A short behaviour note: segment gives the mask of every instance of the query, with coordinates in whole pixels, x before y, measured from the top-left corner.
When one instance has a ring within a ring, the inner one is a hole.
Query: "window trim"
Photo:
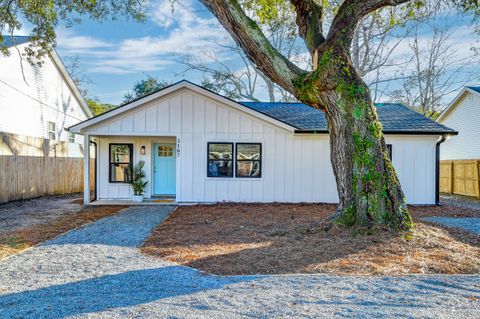
[[[69,143],[75,143],[76,138],[76,134],[69,132],[68,139]]]
[[[235,147],[233,142],[207,142],[207,166],[206,164],[207,172],[207,178],[234,178],[235,176],[235,163],[234,159],[235,153]],[[211,143],[212,144],[224,144],[231,145],[232,151],[232,158],[230,161],[232,162],[232,175],[230,176],[212,176],[210,175],[209,166],[210,161],[223,161],[228,162],[229,160],[213,160],[209,158],[210,148]]]
[[[130,167],[133,168],[133,161],[134,163],[133,156],[133,143],[109,143],[109,162],[108,166],[109,174],[109,183],[120,184],[128,184],[128,181],[113,181],[112,178],[112,172],[111,168],[112,164],[129,164]],[[113,145],[114,146],[117,145],[128,145],[130,148],[130,162],[123,162],[113,163],[112,160],[112,153],[111,149]]]
[[[238,178],[249,178],[258,179],[262,178],[262,172],[263,164],[262,166],[263,156],[263,152],[262,143],[258,142],[237,142],[239,143],[235,143],[235,177]],[[260,159],[258,160],[239,160],[237,159],[238,147],[239,144],[244,145],[259,145],[260,149]],[[238,167],[237,163],[238,161],[242,162],[243,161],[254,161],[259,162],[260,168],[260,170],[259,175],[255,176],[239,176],[238,173]]]
[[[51,140],[57,140],[56,127],[56,123],[51,121],[47,121],[47,131],[48,139]],[[53,124],[53,130],[50,129],[50,124]],[[50,136],[50,134],[53,134],[54,138],[52,139]]]

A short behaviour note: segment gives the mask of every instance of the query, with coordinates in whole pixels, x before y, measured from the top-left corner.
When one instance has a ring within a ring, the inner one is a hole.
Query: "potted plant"
[[[132,170],[130,167],[129,172],[130,177],[129,179],[129,183],[132,187],[134,194],[132,198],[133,201],[138,202],[143,202],[144,198],[143,194],[147,185],[148,181],[145,181],[145,174],[143,170],[143,169],[145,162],[143,161],[139,161],[134,167]]]

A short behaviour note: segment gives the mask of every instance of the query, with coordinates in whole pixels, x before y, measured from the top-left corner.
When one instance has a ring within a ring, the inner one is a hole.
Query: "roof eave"
[[[458,131],[422,131],[402,130],[384,130],[383,133],[393,135],[393,134],[400,135],[458,135]],[[329,134],[329,130],[295,130],[294,133],[297,134],[309,134],[313,135],[318,134]]]

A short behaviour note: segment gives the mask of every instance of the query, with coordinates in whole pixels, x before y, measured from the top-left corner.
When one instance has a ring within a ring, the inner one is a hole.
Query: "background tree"
[[[479,78],[478,73],[471,68],[472,64],[478,63],[478,57],[474,58],[474,49],[466,48],[460,52],[452,44],[455,40],[455,17],[448,6],[440,2],[428,2],[428,18],[423,18],[411,25],[408,40],[408,47],[412,57],[410,63],[399,71],[397,75],[391,82],[401,79],[400,87],[387,89],[385,93],[395,101],[400,101],[426,116],[436,119],[446,106],[445,98],[450,96],[468,83]],[[425,34],[430,34],[429,38],[425,40]]]
[[[294,97],[262,73],[248,58],[240,46],[227,40],[223,43],[214,43],[221,49],[216,52],[207,51],[184,55],[176,61],[186,66],[182,73],[199,72],[204,74],[203,86],[220,94],[236,100],[245,100],[256,101],[268,99],[270,102],[281,101],[287,102],[296,101]],[[262,29],[274,48],[291,60],[306,66],[310,63],[310,59],[304,53],[304,49],[297,34],[297,28],[294,22],[294,15],[288,2],[277,7],[277,19],[271,20],[265,20]],[[255,10],[255,4],[251,1],[248,5],[250,11]],[[255,21],[260,24],[260,18],[254,16]]]
[[[124,95],[123,103],[127,103],[131,101],[153,92],[163,88],[171,84],[170,82],[161,80],[155,77],[147,76],[147,78],[136,82],[133,87],[132,91]]]
[[[72,80],[75,84],[83,97],[88,97],[88,91],[86,85],[94,82],[86,75],[84,70],[81,64],[80,57],[76,55],[72,57],[65,57],[63,60],[66,69]]]
[[[84,98],[92,113],[95,116],[116,108],[117,106],[112,104],[108,104],[100,102],[98,98],[88,98],[89,94],[88,90],[85,86],[94,82],[86,75],[81,63],[80,59],[78,55],[72,57],[68,57],[64,59],[64,63],[68,73]]]
[[[86,101],[91,111],[94,116],[99,115],[103,113],[111,110],[117,107],[116,105],[103,103],[101,102],[97,99],[86,98]]]

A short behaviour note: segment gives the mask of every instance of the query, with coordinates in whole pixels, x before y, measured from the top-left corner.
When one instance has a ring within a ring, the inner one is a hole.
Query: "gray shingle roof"
[[[378,116],[383,126],[383,133],[436,133],[440,134],[445,133],[449,133],[456,134],[455,130],[449,128],[426,117],[421,114],[414,111],[402,104],[394,103],[381,103],[376,104]],[[250,108],[295,127],[300,131],[309,131],[328,132],[326,119],[323,112],[301,103],[263,102],[239,102]]]
[[[27,36],[13,36],[13,37],[9,35],[2,35],[3,39],[3,41],[0,45],[1,46],[11,47],[12,46],[21,44],[29,42],[29,37]]]
[[[468,86],[470,87],[466,87],[468,88],[479,93],[480,93],[480,87]]]

